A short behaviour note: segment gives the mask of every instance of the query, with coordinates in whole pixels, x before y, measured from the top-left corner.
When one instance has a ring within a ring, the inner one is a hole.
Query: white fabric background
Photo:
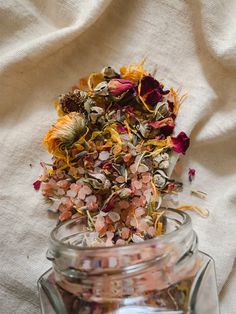
[[[120,66],[146,57],[149,70],[157,66],[157,76],[169,85],[182,88],[190,94],[182,107],[178,121],[179,128],[191,135],[192,145],[186,156],[182,161],[182,179],[185,183],[185,191],[180,197],[181,202],[198,204],[210,210],[210,218],[203,219],[193,214],[193,224],[200,237],[200,248],[213,256],[216,262],[217,277],[219,290],[223,289],[221,295],[222,314],[236,313],[235,295],[236,293],[235,270],[232,270],[236,251],[236,220],[235,216],[236,198],[236,140],[236,74],[236,1],[232,0],[223,1],[217,0],[196,1],[132,0],[0,0],[0,88],[1,146],[0,165],[1,177],[0,277],[0,313],[39,313],[36,283],[37,279],[50,265],[45,259],[48,235],[55,223],[54,219],[48,216],[47,207],[40,194],[32,190],[32,183],[40,172],[39,161],[51,158],[41,147],[41,140],[44,134],[56,117],[52,103],[54,98],[61,93],[67,91],[81,76],[108,65]],[[197,171],[196,178],[192,186],[208,193],[207,201],[201,201],[189,195],[189,184],[187,180],[187,167],[194,167]]]

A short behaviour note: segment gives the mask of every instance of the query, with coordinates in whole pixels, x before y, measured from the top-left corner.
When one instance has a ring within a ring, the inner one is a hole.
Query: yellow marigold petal
[[[65,115],[65,114],[62,110],[60,104],[58,100],[57,99],[54,103],[55,108],[59,117],[61,117]]]
[[[157,147],[158,148],[165,148],[169,147],[170,141],[168,136],[165,140],[152,139],[147,141],[145,144],[146,145],[152,145]]]
[[[89,90],[88,81],[88,77],[83,77],[85,78],[81,78],[79,81],[79,89],[84,91],[88,91]]]
[[[91,91],[100,83],[105,80],[104,79],[104,78],[102,73],[98,72],[99,73],[93,73],[89,76],[88,81],[88,86]]]
[[[162,234],[163,224],[162,222],[158,222],[157,227],[157,234],[158,236]]]
[[[143,65],[144,65],[145,60],[142,60],[140,63],[136,64],[131,64],[126,67],[127,66],[122,66],[120,69],[120,71],[122,78],[130,80],[134,82],[134,83],[138,83],[138,82],[142,77],[143,76],[148,74],[148,72],[144,69]]]

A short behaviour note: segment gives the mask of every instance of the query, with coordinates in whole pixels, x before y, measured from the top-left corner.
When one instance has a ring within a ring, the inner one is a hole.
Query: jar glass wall
[[[64,223],[52,231],[47,256],[52,262],[52,268],[39,279],[38,283],[42,312],[46,314],[57,313],[69,314],[90,313],[120,313],[178,313],[215,314],[219,313],[217,292],[213,258],[198,251],[197,235],[192,228],[190,217],[185,213],[170,209],[164,212],[165,226],[165,234],[153,239],[125,246],[103,247],[88,247],[87,242],[92,243],[97,235],[87,229],[86,220],[82,218],[75,219]]]

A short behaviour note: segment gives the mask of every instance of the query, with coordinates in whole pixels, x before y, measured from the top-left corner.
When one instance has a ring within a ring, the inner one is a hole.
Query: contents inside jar
[[[61,306],[65,308],[65,313],[123,313],[127,311],[135,313],[156,313],[160,311],[168,313],[186,313],[189,300],[189,295],[193,279],[202,264],[196,253],[197,249],[196,236],[191,227],[189,217],[183,213],[170,209],[165,211],[162,218],[165,226],[165,233],[163,237],[149,240],[128,246],[120,246],[107,248],[102,246],[98,247],[96,233],[88,231],[85,217],[71,220],[54,229],[51,235],[51,244],[48,256],[53,262],[54,271],[46,278],[47,282],[57,290],[57,296],[61,301]],[[95,241],[95,247],[92,246]]]
[[[66,312],[72,314],[104,314],[113,313],[120,314],[129,313],[134,314],[138,313],[142,314],[155,313],[167,313],[180,314],[187,313],[187,311],[189,300],[189,295],[193,279],[191,278],[183,280],[176,284],[172,285],[165,289],[161,290],[156,289],[152,291],[143,294],[138,297],[130,296],[124,296],[115,300],[108,302],[104,300],[98,302],[84,299],[69,292],[64,289],[56,282],[53,274],[51,274],[49,279],[50,283],[54,285],[59,293],[62,302]],[[119,290],[119,287],[115,288]]]

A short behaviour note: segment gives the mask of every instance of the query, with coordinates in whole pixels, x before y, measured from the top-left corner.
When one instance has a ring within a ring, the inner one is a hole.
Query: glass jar
[[[198,250],[197,234],[192,229],[191,219],[188,214],[168,208],[164,213],[165,225],[165,234],[150,240],[124,246],[102,247],[85,247],[85,238],[92,240],[97,234],[88,231],[84,218],[77,218],[64,223],[53,230],[50,237],[50,245],[46,257],[52,261],[52,268],[40,277],[38,284],[42,313],[47,314],[55,313],[66,314],[98,314],[102,313],[131,314],[145,314],[149,313],[176,314],[186,313],[205,314],[219,314],[218,299],[213,258]]]

